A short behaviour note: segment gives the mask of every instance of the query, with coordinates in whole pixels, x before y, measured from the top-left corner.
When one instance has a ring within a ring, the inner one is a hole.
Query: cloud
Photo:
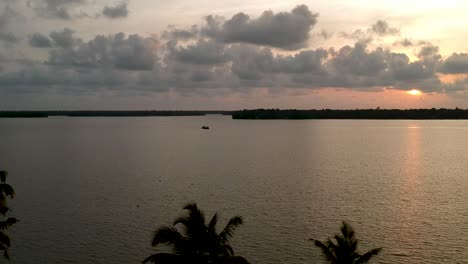
[[[15,43],[19,41],[19,38],[13,34],[14,33],[8,31],[7,26],[11,21],[14,17],[16,13],[16,11],[11,8],[9,4],[5,5],[1,13],[0,14],[0,41],[2,41],[10,44]]]
[[[216,38],[220,41],[227,43],[247,43],[274,47],[289,50],[293,50],[305,47],[309,38],[309,32],[317,22],[318,14],[312,13],[306,5],[301,5],[296,7],[290,12],[281,12],[276,14],[271,11],[265,11],[259,18],[253,18],[243,13],[239,13],[235,15],[230,19],[225,21],[219,17],[210,16],[206,17],[206,25],[202,30],[207,36]]]
[[[199,33],[198,27],[197,25],[193,25],[192,27],[188,29],[184,29],[170,28],[170,29],[163,32],[162,35],[163,38],[171,40],[188,40],[193,39],[197,37]]]
[[[51,50],[49,56],[48,64],[53,65],[57,65],[65,67],[94,68],[114,68],[124,70],[129,70],[140,71],[151,70],[155,64],[156,58],[154,51],[154,40],[149,38],[144,38],[138,35],[130,35],[127,37],[123,32],[118,34],[107,36],[98,35],[94,39],[87,42],[66,41],[58,45],[59,48]],[[64,38],[67,40],[71,40],[71,38]]]
[[[426,45],[422,47],[418,54],[418,57],[422,58],[427,57],[437,56],[439,51],[439,47],[433,45],[429,43],[429,44]]]
[[[454,53],[446,59],[440,66],[438,69],[439,72],[447,74],[464,74],[468,73],[468,54],[466,53]]]
[[[212,40],[206,40],[200,39],[197,43],[188,45],[187,47],[176,46],[175,42],[169,42],[168,45],[169,52],[168,54],[168,58],[190,64],[215,64],[227,62],[227,58],[224,49],[224,45],[216,42]]]
[[[75,32],[75,31],[68,28],[65,28],[61,31],[55,31],[51,32],[49,36],[52,40],[54,44],[54,45],[65,48],[69,48],[81,42],[81,40],[73,36]]]
[[[168,27],[160,39],[136,34],[128,35],[121,33],[109,35],[97,35],[88,39],[82,39],[74,30],[67,28],[51,32],[48,36],[37,32],[28,36],[30,47],[48,47],[48,57],[45,62],[39,61],[21,64],[17,61],[2,61],[3,69],[0,73],[0,94],[17,92],[44,93],[52,91],[75,94],[108,91],[123,91],[139,93],[169,91],[179,94],[220,94],[245,92],[259,88],[277,92],[294,88],[307,89],[337,88],[359,90],[405,89],[415,88],[427,92],[465,91],[468,86],[466,81],[444,83],[439,80],[438,73],[468,73],[468,54],[456,53],[444,60],[440,56],[438,47],[427,42],[407,41],[419,48],[418,57],[411,59],[407,54],[369,45],[364,41],[358,41],[354,44],[335,49],[313,48],[303,48],[298,51],[292,50],[304,46],[310,40],[310,31],[316,23],[316,16],[305,6],[299,6],[289,12],[275,13],[268,11],[255,19],[240,13],[227,20],[217,16],[206,16],[203,25],[196,25],[186,28]],[[378,22],[368,29],[355,31],[355,37],[374,37],[389,33],[389,25]]]
[[[379,36],[394,35],[398,35],[400,32],[400,30],[396,28],[392,27],[389,26],[388,22],[382,20],[378,20],[371,28],[372,32],[378,35]]]
[[[34,47],[43,48],[47,48],[52,46],[52,43],[50,39],[46,36],[39,33],[35,33],[29,36],[29,42],[30,46]]]
[[[374,40],[374,37],[383,37],[388,36],[399,35],[400,33],[399,29],[390,26],[387,21],[379,20],[377,22],[366,29],[358,29],[352,32],[353,33],[341,32],[340,34],[343,38],[352,39],[365,44],[368,44]]]
[[[127,17],[129,12],[127,8],[127,3],[121,3],[114,6],[105,6],[102,11],[102,15],[103,15],[108,18],[115,19],[119,18],[123,18]]]
[[[9,32],[0,32],[0,41],[3,41],[9,43],[15,43],[19,41],[19,37],[18,39],[13,33]]]
[[[396,46],[400,45],[404,47],[410,47],[414,45],[415,45],[410,39],[406,38],[404,38],[404,39],[396,41],[393,45]]]
[[[87,2],[84,0],[37,0],[33,1],[28,1],[28,6],[35,10],[38,15],[47,18],[70,20],[74,16],[70,13],[70,9],[79,6],[83,5]]]

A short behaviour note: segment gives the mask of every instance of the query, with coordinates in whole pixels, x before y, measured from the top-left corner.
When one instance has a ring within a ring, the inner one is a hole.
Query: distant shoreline
[[[0,111],[0,118],[45,118],[53,116],[80,117],[134,117],[157,116],[202,116],[210,114],[232,115],[233,111],[188,111],[184,110],[168,111],[157,111],[153,110],[143,111],[105,111],[107,110],[99,111],[84,110],[82,111]]]
[[[348,110],[326,109],[296,110],[298,109],[259,109],[232,111],[217,110],[215,111],[208,110],[206,111],[172,110],[124,111],[108,111],[104,110],[100,111],[89,110],[71,111],[0,111],[0,118],[44,118],[56,116],[77,117],[141,117],[164,116],[203,116],[212,114],[223,115],[230,115],[234,119],[263,120],[293,120],[316,119],[357,119],[380,120],[468,120],[468,109],[447,109],[443,108],[437,109],[380,109],[362,109]]]
[[[280,119],[287,120],[316,119],[357,119],[380,120],[460,120],[460,119],[464,120],[468,119],[468,110],[454,108],[456,109],[434,109],[378,109],[334,110],[329,109],[315,110],[302,110],[290,109],[286,110],[274,109],[266,109],[244,110],[233,112],[232,119],[270,120]]]

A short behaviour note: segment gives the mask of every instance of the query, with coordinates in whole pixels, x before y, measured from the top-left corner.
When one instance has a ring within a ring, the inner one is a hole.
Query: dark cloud
[[[317,22],[317,14],[312,13],[306,5],[301,5],[296,7],[290,12],[281,12],[276,14],[271,11],[265,11],[259,18],[253,18],[243,13],[238,13],[228,20],[224,22],[221,17],[206,16],[206,25],[202,30],[207,36],[215,38],[226,43],[248,43],[290,50],[298,49],[306,46],[309,36],[309,32]]]
[[[102,15],[103,15],[106,17],[113,19],[119,18],[123,18],[127,17],[129,12],[127,8],[127,3],[121,3],[114,6],[105,6],[102,11]]]
[[[223,63],[227,61],[224,49],[224,45],[216,42],[212,40],[206,40],[201,39],[197,43],[189,45],[185,47],[176,46],[174,42],[168,42],[169,55],[168,53],[169,58],[177,60],[185,63],[192,64],[214,64]]]
[[[368,32],[370,31],[364,31],[360,29],[353,31],[352,33],[340,32],[341,37],[354,40],[364,44],[367,44],[373,41],[373,35]]]
[[[29,36],[29,42],[30,46],[34,47],[43,48],[47,48],[52,46],[52,43],[50,39],[46,36],[39,33],[35,33]]]
[[[408,55],[381,48],[370,48],[363,39],[382,36],[392,31],[388,24],[378,22],[370,29],[356,31],[349,36],[358,39],[356,44],[335,49],[305,49],[294,52],[290,50],[304,46],[309,39],[309,30],[316,24],[316,16],[305,6],[298,6],[290,12],[273,14],[269,10],[256,19],[240,13],[228,20],[214,16],[206,17],[204,25],[181,29],[170,27],[163,33],[161,38],[120,34],[110,35],[98,35],[88,40],[83,40],[70,28],[52,32],[48,36],[37,33],[29,36],[29,44],[34,47],[49,47],[49,56],[46,62],[15,63],[14,67],[2,61],[3,70],[0,74],[0,93],[19,91],[38,92],[50,89],[68,92],[72,94],[89,93],[100,90],[147,92],[171,91],[182,94],[201,93],[208,90],[212,93],[243,92],[253,88],[265,88],[276,91],[286,88],[298,88],[311,89],[332,88],[378,90],[383,88],[404,90],[414,88],[429,92],[464,91],[468,82],[443,83],[437,78],[437,73],[468,73],[468,54],[455,54],[442,61],[438,47],[426,42],[407,41],[419,48],[418,57],[411,60]]]
[[[340,33],[341,37],[354,40],[364,44],[367,44],[373,41],[375,37],[382,37],[386,36],[397,35],[400,33],[399,29],[389,26],[388,22],[382,20],[378,20],[377,22],[366,29],[357,29],[351,33],[343,32]]]
[[[442,63],[438,69],[439,72],[447,74],[464,74],[468,73],[468,54],[466,53],[454,53],[449,57]]]
[[[321,30],[319,34],[318,35],[324,39],[326,40],[331,38],[333,35],[334,34],[325,30]]]
[[[397,35],[400,33],[399,29],[392,27],[389,26],[388,22],[382,20],[378,20],[371,28],[372,32],[378,35],[379,36],[393,35]]]
[[[122,33],[109,36],[96,36],[94,39],[87,42],[80,42],[75,46],[69,45],[75,42],[66,42],[67,45],[58,45],[61,47],[50,51],[48,63],[52,65],[58,65],[66,67],[93,68],[113,68],[125,70],[151,70],[155,64],[154,39],[140,37],[139,35],[130,35],[127,37]]]
[[[415,45],[410,39],[406,38],[403,39],[395,42],[394,43],[395,47],[396,46],[400,45],[404,47],[410,47]]]
[[[297,87],[310,88],[333,87],[339,88],[362,89],[376,87],[391,87],[395,89],[407,89],[411,87],[417,87],[425,91],[432,91],[440,89],[440,83],[437,78],[435,68],[437,61],[421,61],[411,62],[406,54],[395,53],[379,48],[369,51],[363,43],[357,43],[354,47],[346,46],[337,51],[326,51],[322,49],[308,50],[289,56],[274,55],[269,49],[260,49],[253,47],[235,46],[227,52],[233,54],[231,70],[239,79],[250,81],[250,85],[261,87],[269,87],[266,85],[278,85],[284,87]]]
[[[166,39],[173,40],[186,40],[195,39],[198,35],[199,31],[197,25],[193,25],[190,29],[184,30],[186,29],[182,29],[172,28],[163,32],[162,37]]]
[[[439,51],[439,47],[435,46],[431,44],[427,44],[427,45],[422,47],[418,54],[418,57],[422,58],[427,57],[437,56]]]
[[[19,41],[19,38],[14,35],[13,33],[9,32],[0,32],[0,41],[3,41],[9,43],[15,43]]]
[[[52,40],[54,44],[54,45],[65,48],[69,48],[81,42],[81,40],[73,36],[75,32],[75,31],[68,28],[65,28],[61,31],[55,31],[51,32],[49,36]]]
[[[28,6],[34,9],[38,15],[48,18],[61,19],[67,20],[73,18],[73,16],[70,11],[72,8],[83,5],[87,2],[84,0],[38,0],[32,1],[28,1]]]
[[[1,10],[0,17],[0,41],[2,41],[10,44],[15,43],[19,41],[19,38],[12,33],[13,32],[8,31],[7,26],[9,24],[16,14],[15,10],[13,10],[8,4],[3,7],[3,10]]]

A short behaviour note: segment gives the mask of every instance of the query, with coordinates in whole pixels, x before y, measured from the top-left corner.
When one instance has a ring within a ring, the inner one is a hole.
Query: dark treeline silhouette
[[[187,210],[187,214],[176,219],[172,226],[163,226],[156,230],[152,242],[152,246],[157,246],[161,244],[166,244],[172,247],[172,253],[156,253],[146,258],[143,263],[148,262],[166,264],[205,264],[209,263],[218,264],[246,264],[250,263],[241,256],[235,256],[234,251],[229,242],[236,228],[243,223],[242,217],[238,216],[232,217],[224,228],[218,233],[216,227],[218,220],[218,216],[216,213],[207,224],[204,213],[199,209],[195,203],[185,205],[184,209]]]
[[[434,109],[409,109],[405,110],[401,109],[378,109],[335,110],[328,109],[316,110],[302,110],[290,109],[286,110],[274,109],[265,109],[245,110],[237,111],[232,114],[232,119],[417,119],[468,119],[468,110],[458,109],[459,108],[451,109]]]
[[[212,114],[230,115],[234,112],[230,111],[188,111],[184,110],[168,111],[151,110],[145,111],[91,111],[85,110],[87,111],[0,111],[0,118],[4,117],[5,118],[32,118],[39,117],[58,116],[81,117],[129,117],[152,116],[202,116]]]
[[[236,228],[244,223],[242,217],[238,216],[232,217],[221,232],[216,232],[216,227],[218,220],[218,216],[216,213],[207,224],[204,213],[199,209],[195,203],[185,205],[184,209],[187,210],[187,214],[176,219],[171,226],[163,226],[158,228],[154,234],[151,245],[156,246],[163,244],[169,245],[172,249],[172,253],[159,253],[153,254],[146,258],[143,263],[151,262],[158,264],[250,264],[247,260],[240,256],[235,256],[234,251],[229,242]],[[357,264],[368,263],[372,257],[379,254],[382,248],[375,248],[363,254],[358,252],[358,241],[355,236],[355,232],[348,222],[343,221],[340,229],[341,233],[323,242],[315,239],[310,239],[320,249],[325,260],[331,264]]]
[[[334,236],[334,242],[330,237],[324,242],[318,241],[320,240],[311,239],[317,247],[321,250],[323,255],[327,261],[331,264],[355,264],[368,263],[370,259],[374,256],[379,254],[382,248],[376,248],[369,251],[363,254],[358,253],[358,241],[355,236],[355,233],[352,227],[347,223],[344,220],[340,229],[341,233]]]
[[[4,218],[9,210],[9,209],[6,203],[7,201],[7,197],[13,198],[15,194],[14,188],[5,182],[8,174],[6,171],[0,171],[0,213]],[[9,236],[5,232],[9,227],[18,222],[16,218],[9,217],[0,221],[0,251],[3,251],[3,255],[6,259],[10,259],[9,258],[8,250],[11,244]]]
[[[34,111],[0,111],[0,118],[47,118],[48,116],[48,114],[44,112]]]

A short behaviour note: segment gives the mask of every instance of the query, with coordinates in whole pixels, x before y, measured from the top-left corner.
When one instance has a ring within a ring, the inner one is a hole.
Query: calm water
[[[153,230],[160,225],[171,223],[187,202],[196,201],[210,217],[216,210],[224,217],[220,223],[223,227],[227,218],[237,214],[244,216],[245,224],[238,229],[233,241],[234,249],[254,264],[307,263],[322,263],[319,252],[308,239],[313,238],[323,239],[337,232],[342,218],[352,223],[362,244],[361,250],[382,245],[384,250],[374,263],[468,263],[468,121],[358,121],[354,120],[286,121],[242,121],[220,116],[201,117],[87,118],[0,119],[0,168],[10,171],[9,182],[16,188],[17,196],[10,204],[14,210],[13,214],[21,220],[11,231],[13,263],[25,264],[50,263],[138,263],[155,250],[149,246]],[[211,130],[200,130],[201,125],[209,125]]]

